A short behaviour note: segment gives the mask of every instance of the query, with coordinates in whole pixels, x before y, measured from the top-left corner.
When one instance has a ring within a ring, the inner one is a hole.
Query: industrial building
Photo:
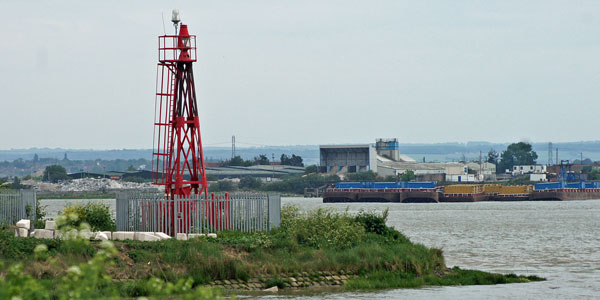
[[[377,139],[374,148],[371,144],[349,145],[320,145],[320,172],[324,173],[337,174],[343,177],[346,173],[352,173],[368,171],[373,171],[379,176],[383,177],[390,176],[398,177],[404,174],[408,171],[412,171],[421,180],[467,182],[478,181],[474,174],[469,174],[467,165],[463,163],[450,162],[448,163],[420,163],[408,156],[400,153],[398,139]]]
[[[331,173],[340,174],[361,172],[372,171],[377,173],[377,152],[370,144],[362,144],[360,145],[320,145],[320,172],[325,173]]]

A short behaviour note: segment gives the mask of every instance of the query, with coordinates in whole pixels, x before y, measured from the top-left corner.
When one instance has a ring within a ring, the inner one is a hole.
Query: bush
[[[363,225],[366,231],[366,232],[370,232],[375,233],[381,235],[385,235],[389,234],[389,230],[386,224],[388,214],[389,210],[387,209],[380,215],[373,213],[368,213],[362,210],[354,217],[355,221]]]
[[[243,189],[257,189],[261,187],[262,183],[260,179],[253,177],[244,177],[240,179],[239,187]]]
[[[93,231],[116,231],[116,225],[115,220],[112,216],[108,204],[97,202],[89,202],[85,204],[75,203],[65,207],[61,214],[68,215],[73,214],[77,216],[76,220],[70,222],[68,225],[73,226],[79,226],[83,223],[88,223]]]
[[[217,182],[212,184],[208,187],[208,191],[211,192],[230,192],[234,190],[235,188],[234,184],[230,181],[228,180],[221,180]]]
[[[346,213],[341,214],[327,209],[319,209],[307,212],[300,212],[297,207],[287,206],[282,209],[282,217],[281,230],[285,232],[289,237],[301,244],[316,248],[328,248],[343,249],[352,247],[362,240],[365,234],[365,230],[363,226],[354,220],[354,218]]]

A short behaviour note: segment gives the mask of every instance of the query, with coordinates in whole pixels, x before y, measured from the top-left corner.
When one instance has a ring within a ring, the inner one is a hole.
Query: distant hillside
[[[22,149],[0,150],[0,161],[11,161],[19,159],[30,160],[37,154],[39,158],[46,158],[63,159],[66,152],[69,160],[93,160],[98,159],[107,160],[152,159],[152,149],[95,150],[91,149],[32,148],[30,149]],[[426,161],[456,161],[465,158],[469,160],[478,160],[480,151],[485,155],[491,148],[500,153],[510,144],[508,143],[469,142],[465,143],[410,144],[400,144],[400,151],[421,162],[424,156]],[[303,146],[273,146],[237,148],[235,153],[245,159],[251,159],[263,153],[271,160],[274,155],[276,162],[282,154],[294,154],[299,155],[303,158],[306,165],[319,164],[319,156],[318,145],[307,145]],[[568,159],[572,160],[579,159],[582,152],[584,157],[596,161],[600,161],[600,141],[585,141],[583,142],[557,143],[552,145],[559,150],[559,159]],[[231,158],[231,147],[204,147],[206,161],[220,161]],[[538,154],[538,162],[547,163],[547,143],[533,143],[533,148]],[[555,153],[553,150],[553,161]]]

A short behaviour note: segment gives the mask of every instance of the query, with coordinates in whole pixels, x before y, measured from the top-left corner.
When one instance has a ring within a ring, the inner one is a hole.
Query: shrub
[[[316,248],[330,248],[343,249],[351,247],[361,241],[365,234],[365,230],[363,226],[354,220],[354,218],[346,213],[338,213],[328,209],[319,209],[307,212],[300,212],[297,207],[285,206],[282,211],[282,219],[281,230],[287,233],[288,237],[296,241],[301,244]]]
[[[89,202],[85,204],[75,203],[64,208],[61,214],[66,215],[73,214],[78,217],[74,220],[67,225],[78,226],[83,223],[88,223],[93,231],[116,231],[116,226],[115,219],[113,218],[109,207],[106,203],[98,202]]]
[[[247,176],[249,177],[244,177],[240,179],[239,186],[240,188],[245,189],[257,189],[261,187],[262,183],[258,178]]]
[[[362,210],[354,217],[355,221],[363,225],[366,231],[366,232],[370,232],[375,233],[381,235],[386,235],[390,232],[386,224],[387,218],[389,211],[387,208],[380,216],[375,213],[368,213]]]
[[[211,192],[230,192],[236,189],[235,188],[234,183],[228,180],[221,180],[217,182],[212,184],[208,187],[208,191]]]

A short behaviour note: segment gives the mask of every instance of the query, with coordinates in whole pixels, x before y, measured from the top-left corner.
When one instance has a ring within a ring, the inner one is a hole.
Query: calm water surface
[[[300,295],[278,295],[255,297],[260,299],[440,299],[600,299],[600,200],[557,202],[502,202],[421,204],[381,203],[347,203],[323,204],[320,198],[282,198],[283,205],[289,204],[296,205],[305,210],[326,207],[341,211],[348,209],[352,213],[362,210],[375,211],[390,210],[388,223],[407,235],[412,241],[443,249],[448,266],[457,266],[494,272],[544,276],[548,281],[535,283],[485,286],[445,287],[389,290],[385,291],[362,293],[353,292],[347,293]],[[42,200],[42,204],[47,205],[50,212],[60,210],[64,204],[74,200]],[[115,200],[102,200],[114,207]]]

